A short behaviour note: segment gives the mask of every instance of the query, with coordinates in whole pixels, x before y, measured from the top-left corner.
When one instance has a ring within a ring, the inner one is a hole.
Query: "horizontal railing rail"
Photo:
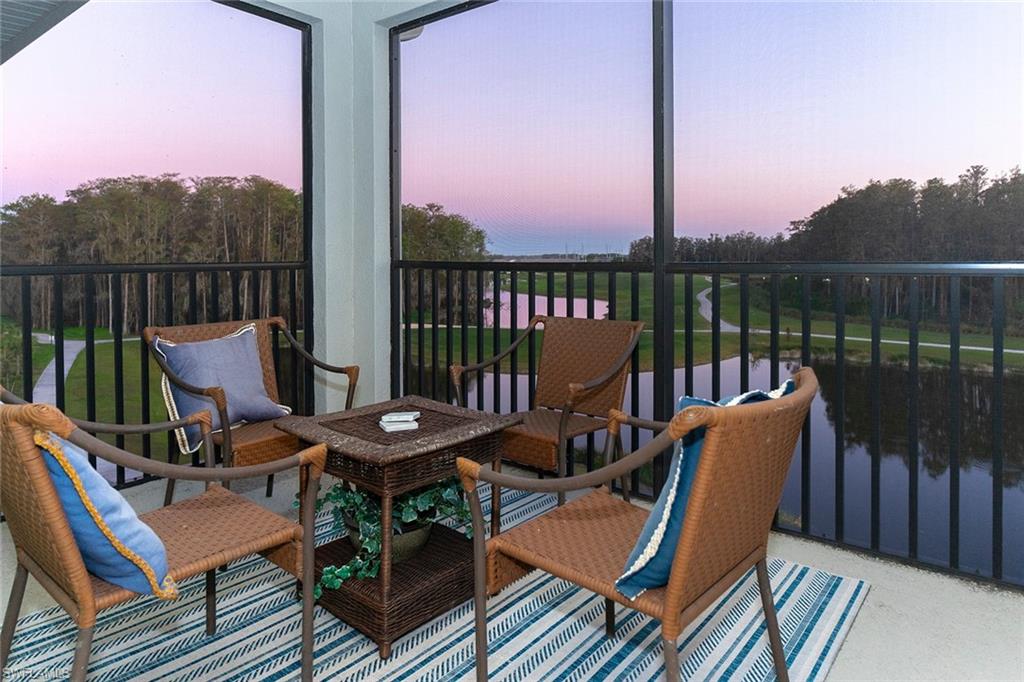
[[[666,271],[671,273],[720,274],[756,274],[760,275],[781,274],[856,275],[934,275],[993,276],[1024,276],[1024,263],[1012,262],[983,262],[961,263],[937,262],[838,262],[791,262],[762,263],[754,262],[692,262],[688,263],[672,262],[666,264]]]
[[[797,365],[814,366],[823,387],[802,434],[776,521],[776,529],[903,561],[1013,586],[1024,586],[1024,552],[1005,540],[1024,530],[1024,522],[1008,512],[1024,505],[1024,433],[1006,409],[1024,399],[1024,262],[886,263],[667,263],[665,268],[676,294],[671,316],[657,316],[651,265],[637,262],[539,261],[499,260],[461,262],[395,260],[392,368],[400,391],[450,401],[453,397],[447,369],[454,362],[473,364],[500,352],[536,313],[644,320],[647,326],[633,359],[627,402],[633,416],[651,418],[655,382],[668,382],[672,395],[703,395],[715,399],[756,388],[775,387]],[[532,406],[543,333],[539,330],[495,372],[479,371],[471,378],[470,406],[507,413]],[[653,374],[653,326],[671,325],[675,371]],[[592,435],[569,449],[569,470],[599,468],[601,448]],[[664,461],[634,474],[633,489],[650,498],[658,493],[668,469]],[[627,440],[634,449],[651,436],[632,431]]]
[[[607,261],[557,260],[523,261],[496,259],[498,260],[470,261],[397,260],[392,262],[392,267],[399,270],[412,268],[433,269],[488,269],[499,268],[504,271],[515,270],[538,272],[651,272],[651,265],[637,261]]]
[[[282,315],[300,336],[306,327],[305,276],[309,262],[244,263],[0,265],[0,315],[4,321],[0,361],[0,381],[27,400],[53,403],[73,417],[99,422],[143,423],[166,418],[160,386],[160,372],[140,335],[144,326],[190,324]],[[312,392],[306,389],[311,377],[294,349],[287,346],[275,330],[273,348],[282,400],[299,412],[312,411]],[[176,446],[171,434],[116,435],[114,443],[148,457],[170,456]],[[119,487],[143,482],[149,478],[116,466],[101,471]]]
[[[108,264],[63,264],[59,265],[13,264],[0,264],[0,275],[5,276],[37,276],[83,274],[177,273],[190,272],[231,272],[296,270],[308,267],[309,263],[302,261],[285,261],[277,262],[190,263]]]

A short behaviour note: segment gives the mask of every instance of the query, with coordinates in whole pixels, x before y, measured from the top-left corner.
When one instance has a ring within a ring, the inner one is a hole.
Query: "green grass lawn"
[[[727,286],[735,283],[723,280],[721,292],[722,319],[738,326],[740,318],[740,286]],[[845,337],[871,338],[871,323],[848,317],[845,324]],[[752,303],[749,312],[749,323],[752,328],[768,329],[770,325],[770,312],[764,307],[756,306]],[[795,334],[799,334],[802,327],[799,313],[784,308],[780,313],[780,328],[784,333],[788,328]],[[984,347],[992,347],[992,335],[972,333],[961,333],[960,342],[962,346],[969,345]],[[909,339],[909,332],[905,327],[882,324],[880,338],[905,341]],[[824,318],[811,319],[811,329],[812,333],[835,334],[834,317],[829,315]],[[920,342],[949,344],[949,332],[929,330],[920,330],[918,336]],[[1005,349],[1024,349],[1024,337],[1005,336]],[[703,282],[699,288],[695,280],[695,294],[711,284]],[[768,285],[763,285],[764,293],[757,298],[768,299]],[[755,297],[754,288],[762,285],[751,282],[751,299]],[[1007,362],[1012,356],[1007,356]]]
[[[707,332],[693,334],[695,365],[709,363],[712,359],[712,335]],[[641,371],[650,371],[653,366],[653,334],[646,332],[641,337],[639,345],[639,366]],[[846,359],[855,362],[867,362],[870,358],[870,342],[847,340],[845,347]],[[786,333],[784,326],[779,338],[780,353],[789,355],[798,354],[802,346],[799,332]],[[919,347],[920,362],[946,366],[949,361],[948,350],[937,348]],[[740,334],[723,332],[721,336],[721,358],[726,359],[739,355]],[[881,349],[882,362],[905,363],[910,355],[907,347],[883,345]],[[767,357],[770,352],[770,337],[766,334],[750,334],[749,339],[750,352],[756,356]],[[991,354],[986,352],[961,350],[960,359],[963,366],[991,364]],[[446,372],[447,360],[447,329],[442,326],[438,331],[437,366],[441,372]],[[825,356],[832,355],[835,349],[833,339],[811,338],[811,351],[813,355]],[[685,333],[677,330],[674,335],[675,359],[677,368],[685,365]],[[430,327],[424,329],[422,355],[428,368],[433,366],[432,338]],[[452,337],[452,356],[455,363],[460,362],[463,341],[460,328],[454,327]],[[477,329],[471,326],[466,337],[469,363],[476,362]],[[484,359],[493,356],[494,332],[490,329],[483,329]],[[525,344],[517,350],[517,370],[524,373],[528,370],[528,350]],[[1009,354],[1004,357],[1008,368],[1024,368],[1024,355]],[[413,328],[411,348],[414,365],[418,365],[421,354],[418,344],[417,330]],[[511,332],[502,329],[498,338],[502,350],[511,342]],[[509,372],[512,367],[511,357],[502,361],[502,372]],[[537,347],[542,348],[543,332],[537,331]]]
[[[148,388],[150,421],[161,421],[168,418],[160,390],[161,371],[149,352],[137,341],[128,341],[123,346],[124,423],[143,423],[141,367],[141,357],[144,350],[149,372]],[[116,423],[114,358],[115,346],[111,342],[95,345],[96,421]],[[86,357],[84,352],[78,356],[69,373],[66,384],[66,411],[70,416],[84,419],[88,417],[87,402]],[[166,461],[167,451],[167,434],[159,433],[150,435],[151,456],[155,459]],[[125,437],[125,448],[134,453],[143,454],[143,439],[140,435]],[[103,438],[113,443],[115,438]]]
[[[639,313],[646,326],[640,345],[640,368],[650,370],[652,354],[653,292],[651,273],[639,273]],[[699,316],[697,295],[711,284],[709,278],[697,275],[694,279],[694,363],[701,364],[711,361],[710,323]],[[845,329],[845,352],[852,361],[866,361],[870,356],[870,342],[855,339],[871,339],[870,323],[848,316]],[[783,310],[780,316],[780,350],[786,354],[800,351],[801,319],[790,310]],[[768,329],[770,325],[769,310],[757,302],[767,300],[767,285],[752,279],[749,315],[751,329]],[[721,291],[721,313],[723,321],[738,325],[740,320],[739,289],[734,280],[723,277]],[[678,367],[683,364],[684,277],[678,275],[675,280],[676,320],[676,359]],[[617,273],[616,280],[617,318],[628,320],[631,302],[630,273]],[[573,296],[586,297],[587,273],[556,273],[553,292],[557,296],[566,296],[568,276],[573,276]],[[548,279],[546,273],[533,274],[519,273],[517,280],[518,293],[527,293],[530,276],[535,277],[535,290],[538,295],[548,294]],[[919,357],[924,363],[949,364],[948,349],[919,346]],[[909,347],[882,343],[882,360],[890,362],[905,362],[909,356]],[[961,349],[960,362],[965,365],[991,365],[991,352]],[[722,358],[734,357],[739,352],[739,334],[722,332]],[[961,333],[961,346],[991,347],[992,339],[988,334]],[[594,278],[594,297],[608,301],[609,279],[606,273],[595,273]],[[908,331],[904,326],[882,326],[881,335],[882,340],[908,340]],[[812,319],[811,333],[833,336],[835,332],[834,319]],[[757,354],[768,354],[769,339],[767,334],[750,334],[750,350]],[[834,341],[829,338],[812,338],[812,354],[834,354]],[[948,344],[948,333],[922,329],[919,334],[920,342]],[[1024,354],[1005,354],[1006,367],[1024,368]],[[493,355],[493,332],[485,328],[484,357]],[[1006,336],[1006,349],[1024,349],[1024,338]],[[456,325],[453,341],[454,358],[460,358],[462,338]],[[468,339],[471,360],[475,359],[476,328],[470,327]],[[445,330],[442,326],[439,339],[439,363],[444,366]],[[424,354],[430,364],[430,327],[425,330]],[[501,332],[500,346],[504,348],[511,338],[506,329]],[[417,336],[413,329],[413,354],[418,357]],[[520,367],[525,367],[525,348],[520,354]],[[538,302],[538,314],[546,311],[543,302]],[[505,370],[511,366],[506,359]]]
[[[4,356],[3,367],[0,367],[0,382],[6,388],[19,396],[23,391],[23,384],[21,368],[22,357],[21,352],[21,338],[20,332],[10,346],[11,352]],[[44,369],[54,357],[54,345],[40,343],[33,338],[32,342],[32,381],[33,385],[37,382]],[[4,333],[10,333],[5,328]]]

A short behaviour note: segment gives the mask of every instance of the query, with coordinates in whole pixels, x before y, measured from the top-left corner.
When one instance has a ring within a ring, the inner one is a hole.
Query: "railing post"
[[[401,258],[401,167],[400,163],[401,141],[400,108],[400,40],[398,31],[392,29],[389,34],[389,113],[390,147],[389,163],[390,185],[389,205],[390,215],[390,250],[393,263]],[[406,274],[405,280],[406,286],[404,293],[408,295],[408,270],[392,267],[390,275],[390,299],[391,305],[390,326],[391,332],[390,347],[391,373],[390,388],[392,398],[397,398],[403,390],[408,394],[408,362],[402,367],[403,340],[401,329],[402,295],[402,273]],[[409,358],[408,346],[410,341],[407,325],[404,341],[405,359]],[[405,316],[410,314],[410,306],[406,305]]]
[[[22,370],[22,395],[25,400],[31,402],[34,377],[33,366],[33,356],[32,291],[32,281],[30,276],[22,276],[21,281],[21,316]]]
[[[654,344],[653,352],[654,388],[653,415],[656,420],[668,419],[672,413],[674,386],[674,305],[673,276],[666,271],[666,263],[671,260],[674,249],[674,234],[673,77],[672,2],[656,0],[652,5],[653,82],[653,202],[654,206],[653,227]],[[665,455],[659,455],[654,464],[654,485],[656,494],[660,490],[665,478]]]

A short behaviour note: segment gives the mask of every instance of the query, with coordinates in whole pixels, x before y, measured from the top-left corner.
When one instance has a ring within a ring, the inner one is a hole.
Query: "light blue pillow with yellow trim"
[[[150,593],[162,599],[174,599],[178,589],[169,574],[165,547],[154,531],[140,519],[124,498],[90,465],[87,453],[77,446],[51,433],[37,433],[35,439],[61,502],[80,553],[89,572],[108,582],[138,593]]]
[[[624,572],[615,582],[616,591],[633,600],[648,589],[658,588],[667,584],[678,541],[685,521],[685,514],[692,486],[697,470],[706,429],[702,427],[689,433],[675,446],[666,483],[659,496],[624,567]],[[787,395],[795,390],[795,382],[790,378],[777,389],[770,392],[756,390],[715,402],[707,399],[685,396],[678,400],[677,411],[693,406],[732,406],[773,399]]]

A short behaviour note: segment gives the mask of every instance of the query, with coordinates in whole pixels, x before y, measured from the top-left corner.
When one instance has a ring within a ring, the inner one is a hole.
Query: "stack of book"
[[[420,416],[420,411],[414,411],[410,412],[395,412],[384,414],[379,421],[379,425],[383,431],[390,433],[401,431],[414,430],[418,428],[418,424],[417,420]]]

